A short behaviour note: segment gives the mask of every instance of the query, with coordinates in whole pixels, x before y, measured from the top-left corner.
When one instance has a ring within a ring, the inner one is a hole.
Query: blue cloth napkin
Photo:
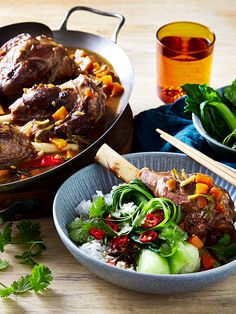
[[[197,131],[192,123],[191,116],[187,117],[184,113],[185,99],[181,98],[173,104],[161,106],[157,108],[144,111],[134,117],[134,127],[133,150],[135,152],[149,151],[172,152],[181,152],[163,139],[162,139],[156,131],[156,128],[160,128],[183,142],[197,149],[210,157],[236,169],[236,161],[228,161],[223,159],[216,154],[201,135]]]

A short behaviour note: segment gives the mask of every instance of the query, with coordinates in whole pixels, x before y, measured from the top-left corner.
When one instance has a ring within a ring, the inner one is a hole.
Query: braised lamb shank
[[[92,79],[84,75],[80,75],[75,79],[58,86],[51,85],[53,84],[45,85],[41,84],[37,86],[36,85],[26,90],[21,98],[17,100],[9,107],[11,111],[11,122],[15,124],[22,125],[34,119],[44,121],[42,120],[49,119],[49,124],[54,122],[52,118],[53,113],[63,105],[69,113],[63,120],[56,123],[53,129],[54,134],[58,136],[68,136],[68,134],[79,135],[83,135],[87,133],[96,122],[103,114],[105,110],[105,101],[106,97],[100,86],[95,83]]]
[[[23,33],[11,39],[0,48],[0,96],[2,97],[1,101],[9,101],[14,100],[22,94],[24,88],[30,87],[34,84],[59,82],[69,78],[74,74],[73,64],[65,48],[60,44],[58,44],[51,39],[43,35],[41,36],[34,37],[26,33]]]
[[[197,198],[188,197],[195,194],[196,184],[193,180],[189,180],[190,174],[186,180],[187,184],[181,186],[181,180],[176,179],[172,172],[156,172],[146,168],[141,169],[138,177],[149,189],[155,197],[164,197],[170,199],[178,205],[180,206],[185,216],[184,221],[185,230],[191,234],[196,234],[209,245],[214,244],[219,237],[224,234],[232,234],[235,232],[234,223],[236,220],[236,213],[234,209],[234,204],[227,191],[221,187],[217,187],[222,192],[221,197],[219,202],[221,206],[215,207],[216,203],[213,197],[208,195],[208,200],[204,207],[199,205]],[[167,181],[175,179],[175,184],[174,188],[170,188]],[[195,178],[193,174],[191,178]]]
[[[28,138],[15,127],[11,125],[5,124],[0,124],[0,169],[4,169],[4,168],[12,165],[18,162],[19,163],[29,158],[33,158],[36,154],[33,146]]]

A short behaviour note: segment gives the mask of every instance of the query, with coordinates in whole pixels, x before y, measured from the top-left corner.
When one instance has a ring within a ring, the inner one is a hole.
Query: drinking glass
[[[163,26],[156,32],[157,46],[156,58],[157,66],[157,92],[160,99],[165,103],[172,103],[180,97],[184,95],[181,85],[187,83],[206,84],[210,84],[210,79],[214,46],[215,40],[215,34],[211,29],[204,25],[194,22],[180,21],[170,23]]]

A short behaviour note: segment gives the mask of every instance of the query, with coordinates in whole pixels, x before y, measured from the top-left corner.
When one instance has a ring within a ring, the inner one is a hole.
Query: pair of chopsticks
[[[229,182],[235,186],[236,186],[236,172],[233,171],[228,168],[222,164],[209,157],[195,149],[175,138],[169,134],[165,132],[160,129],[156,129],[157,132],[160,133],[160,137],[162,138],[183,152],[190,157],[222,178]]]

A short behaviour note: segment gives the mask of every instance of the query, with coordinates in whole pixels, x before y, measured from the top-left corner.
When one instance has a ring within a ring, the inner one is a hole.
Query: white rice
[[[83,252],[93,258],[98,260],[105,261],[104,254],[105,256],[105,251],[107,250],[107,246],[103,245],[101,241],[99,240],[93,240],[89,242],[83,244],[80,248]]]

